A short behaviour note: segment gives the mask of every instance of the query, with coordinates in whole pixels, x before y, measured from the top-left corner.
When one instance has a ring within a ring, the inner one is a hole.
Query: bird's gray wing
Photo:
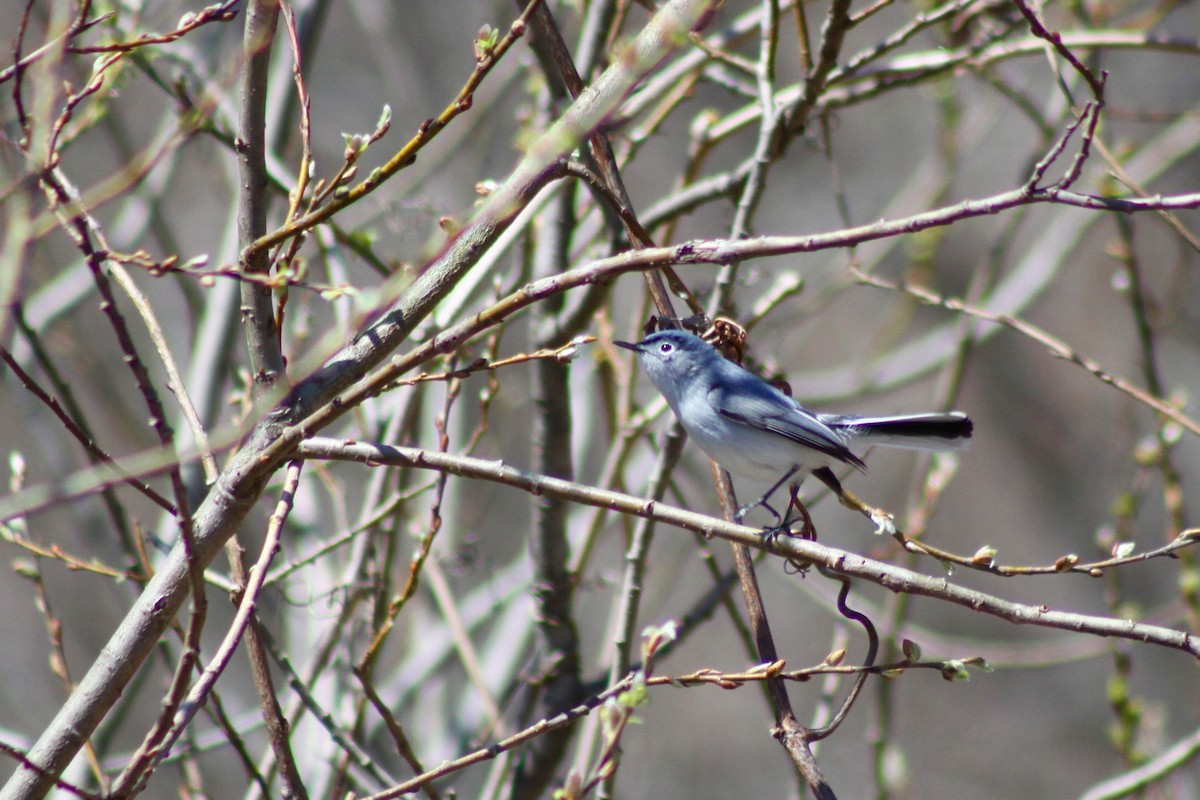
[[[785,437],[801,445],[825,454],[838,461],[865,469],[865,464],[845,445],[845,439],[834,430],[781,393],[776,396],[766,391],[756,391],[759,387],[746,391],[745,385],[735,392],[714,384],[709,391],[709,399],[721,415],[746,426]]]

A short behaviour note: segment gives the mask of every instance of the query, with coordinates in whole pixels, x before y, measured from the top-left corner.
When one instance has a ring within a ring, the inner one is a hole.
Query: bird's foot
[[[791,538],[798,538],[810,541],[816,541],[817,537],[815,526],[805,506],[793,496],[793,501],[788,510],[789,516],[780,521],[777,525],[765,527],[761,535],[768,542],[785,535]],[[793,524],[800,522],[799,528],[793,529]],[[793,509],[797,512],[795,516],[790,516]]]

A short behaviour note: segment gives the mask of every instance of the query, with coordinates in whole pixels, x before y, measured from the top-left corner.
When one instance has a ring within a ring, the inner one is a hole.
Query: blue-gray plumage
[[[960,412],[875,417],[813,413],[758,376],[725,359],[705,341],[686,331],[670,330],[654,333],[638,343],[613,342],[636,352],[643,367],[693,441],[714,460],[731,473],[763,481],[777,481],[772,491],[801,469],[811,471],[839,463],[866,469],[854,448],[876,444],[931,450],[950,450],[964,447],[973,430],[972,422]],[[759,502],[764,506],[770,491]]]

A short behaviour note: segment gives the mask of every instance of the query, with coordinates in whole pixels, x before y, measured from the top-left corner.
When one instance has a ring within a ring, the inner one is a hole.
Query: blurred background
[[[881,449],[845,485],[933,545],[966,556],[991,545],[1000,564],[1048,566],[1067,553],[1100,562],[1119,541],[1152,551],[1197,524],[1198,436],[1097,376],[1098,369],[1195,417],[1200,370],[1200,278],[1195,201],[1126,216],[1054,203],[1027,204],[876,242],[742,261],[720,311],[750,329],[746,353],[759,369],[786,377],[796,398],[817,410],[875,414],[960,408],[976,422],[972,446],[951,462]],[[48,150],[150,307],[221,462],[259,413],[250,406],[236,267],[238,86],[245,66],[242,13],[131,51],[103,69],[103,85],[62,113],[105,55],[43,45],[67,40],[79,48],[184,28],[193,3],[77,4],[52,0],[0,21],[6,51],[3,113],[4,347],[10,359],[87,426],[98,447],[118,460],[158,445],[81,251],[50,210],[39,178]],[[630,96],[607,128],[633,208],[657,244],[745,236],[822,234],[987,199],[1023,186],[1093,96],[1080,74],[1038,37],[1013,2],[855,3],[836,64],[805,116],[758,159],[764,85],[781,109],[795,109],[829,9],[822,3],[725,3],[704,32],[706,50],[685,41]],[[530,726],[540,718],[528,684],[544,667],[533,559],[547,501],[504,486],[410,470],[309,461],[259,612],[274,641],[276,685],[310,796],[367,795],[413,775],[352,672],[386,621],[395,621],[372,666],[373,685],[427,769]],[[839,797],[1069,797],[1160,754],[1200,726],[1195,663],[1179,651],[1009,623],[957,606],[856,584],[850,600],[893,642],[912,639],[929,659],[983,656],[995,670],[952,684],[923,669],[869,682],[842,729],[818,747],[818,762]],[[387,391],[343,417],[324,435],[448,450],[539,471],[548,414],[562,422],[545,448],[569,453],[576,482],[646,495],[670,412],[614,339],[636,340],[653,309],[637,273],[528,310],[422,370],[435,373],[562,344],[576,334],[598,337],[563,372],[571,401],[555,411],[539,398],[538,360]],[[417,275],[566,106],[523,39],[485,77],[465,109],[403,171],[311,233],[292,262],[279,341],[297,382],[376,317],[388,276]],[[179,536],[174,522],[142,494],[124,486],[8,520],[3,547],[11,572],[0,584],[0,741],[29,748],[138,596],[146,571]],[[362,152],[352,184],[382,165],[460,93],[489,25],[503,37],[521,8],[508,2],[293,2],[311,118],[312,178],[330,179],[344,162],[348,134],[371,134],[388,106],[392,129]],[[1046,3],[1041,18],[1092,72],[1108,74],[1101,118],[1073,189],[1098,196],[1196,197],[1200,168],[1200,14],[1193,3],[1133,2]],[[655,687],[625,734],[614,797],[798,797],[802,786],[770,731],[773,720],[761,688]],[[1189,551],[1105,572],[1004,578],[907,556],[810,480],[803,489],[822,541],[1023,604],[1196,630],[1200,583]],[[533,280],[631,249],[579,180],[554,181],[417,330],[414,344]],[[739,589],[711,608],[703,602],[732,561],[727,543],[660,526],[647,552],[637,629],[707,612],[654,667],[658,675],[750,668]],[[256,796],[248,762],[269,776],[269,752],[246,662],[236,657],[216,688],[225,719],[202,713],[146,788],[147,796]],[[626,548],[638,521],[571,504],[564,509],[581,677],[591,695],[607,686]],[[757,570],[780,657],[798,669],[846,646],[846,664],[862,660],[864,636],[835,613],[836,583],[760,557]],[[10,495],[76,474],[90,463],[76,440],[8,365],[0,385]],[[181,644],[169,634],[96,734],[94,767],[80,757],[65,777],[83,788],[124,767],[157,714]],[[283,223],[303,152],[293,54],[282,20],[273,47],[267,106],[270,230]],[[548,4],[588,83],[648,21],[646,8],[593,2]],[[144,319],[123,292],[117,302],[171,419],[179,453],[195,450]],[[664,502],[720,516],[707,458],[687,443]],[[1067,359],[1021,330],[860,281],[855,270],[1019,320],[1066,346]],[[509,796],[514,761],[502,759],[460,771],[436,784],[463,797]],[[547,791],[597,767],[597,714],[580,721]],[[229,565],[213,562],[202,663],[229,626]],[[800,721],[817,725],[848,683],[820,679],[788,687]],[[1200,797],[1200,770],[1183,762],[1145,796]],[[274,482],[238,538],[254,559],[280,486]],[[722,267],[686,264],[676,272],[707,309]],[[1078,131],[1040,183],[1061,179],[1081,151]],[[762,72],[763,9],[775,10],[771,75]],[[745,216],[746,176],[761,161],[762,190]],[[394,607],[417,556],[423,572],[402,608]],[[185,472],[194,504],[209,490],[192,463]],[[318,720],[288,681],[305,685],[327,717]],[[64,35],[82,9],[99,24]],[[743,502],[764,488],[734,479]]]

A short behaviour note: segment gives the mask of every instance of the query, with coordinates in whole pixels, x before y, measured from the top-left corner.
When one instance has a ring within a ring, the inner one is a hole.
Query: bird
[[[875,416],[815,413],[759,376],[725,358],[707,342],[688,331],[673,329],[652,333],[637,343],[614,341],[615,345],[635,352],[644,370],[693,442],[729,473],[760,481],[773,481],[770,489],[756,501],[739,507],[734,520],[739,523],[752,508],[762,505],[784,525],[788,523],[767,503],[772,493],[799,473],[814,472],[847,502],[830,467],[845,464],[865,472],[866,466],[859,453],[873,444],[937,451],[962,449],[973,434],[973,422],[962,412]],[[879,526],[878,532],[896,532],[887,512],[846,503],[867,513]]]

